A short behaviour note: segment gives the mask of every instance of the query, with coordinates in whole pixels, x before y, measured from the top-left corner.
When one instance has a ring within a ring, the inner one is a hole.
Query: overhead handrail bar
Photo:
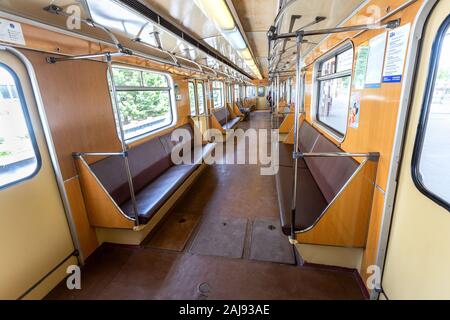
[[[286,3],[282,8],[281,8],[276,17],[274,21],[273,26],[277,26],[281,19],[289,8],[296,2],[298,1],[296,0],[291,0],[287,2]]]
[[[67,13],[60,7],[56,5],[50,5],[46,7],[45,6],[44,10],[50,13],[66,17],[74,18],[78,21],[87,25],[91,27],[100,29],[104,31],[110,38],[113,42],[115,46],[119,51],[123,50],[123,47],[114,34],[114,33],[109,30],[109,29],[102,25],[97,23],[91,19],[83,19],[75,17],[72,16]]]
[[[399,19],[395,19],[381,25],[376,23],[374,24],[357,25],[353,26],[332,28],[323,29],[306,31],[301,31],[303,37],[310,36],[329,34],[336,33],[341,33],[345,32],[358,31],[377,30],[382,29],[393,29],[397,28],[400,24],[401,20]],[[279,39],[296,38],[299,32],[293,32],[291,33],[277,34],[273,34],[273,36],[269,37],[271,41]]]
[[[281,34],[276,34],[274,30],[269,30],[268,34],[268,38],[270,43],[277,40],[281,39],[285,39],[296,38],[300,32],[302,35],[302,42],[304,41],[304,37],[310,36],[321,35],[325,35],[329,34],[356,31],[362,31],[384,29],[395,29],[400,25],[401,19],[395,19],[383,24],[376,23],[372,24],[358,25],[353,26],[332,28],[313,30],[307,30],[309,31],[302,30],[294,32]],[[272,72],[275,65],[275,70],[280,58],[278,55],[274,57],[279,60],[274,64],[272,61],[269,66]]]
[[[144,46],[158,51],[168,55],[176,66],[180,66],[180,65],[176,56],[167,50],[163,49],[160,43],[160,41],[159,39],[158,46],[154,46],[150,44],[143,41],[139,38],[134,38],[136,39],[131,39],[132,41],[140,44]]]
[[[314,20],[314,21],[308,23],[295,31],[294,32],[296,33],[306,29],[314,25],[318,24],[323,21],[326,20],[326,17],[321,16],[317,16]],[[277,69],[279,64],[280,63],[282,59],[281,58],[287,51],[296,47],[295,45],[290,47],[289,49],[286,49],[286,42],[290,39],[284,39],[282,40],[283,44],[283,49],[279,56],[278,62],[277,63],[275,67],[275,69]],[[303,38],[303,43],[309,43],[309,41],[304,39]]]
[[[106,57],[127,56],[132,56],[180,68],[195,72],[205,73],[204,68],[207,68],[213,72],[216,77],[218,73],[213,69],[202,65],[193,60],[175,55],[165,49],[156,47],[146,43],[140,40],[139,36],[148,24],[145,24],[140,30],[138,35],[135,39],[131,39],[131,41],[137,42],[145,46],[147,46],[164,53],[168,55],[173,61],[172,63],[161,58],[148,55],[142,53],[138,53],[126,48],[122,45],[114,34],[114,33],[104,26],[90,19],[84,19],[78,18],[77,20],[91,27],[103,30],[110,38],[117,50],[117,52],[103,52],[92,54],[87,54],[75,56],[53,57],[47,57],[47,62],[53,64],[59,62],[77,60],[101,58]],[[67,17],[69,17],[69,14],[65,12],[62,8],[56,5],[50,5],[44,8],[44,10],[50,13]],[[199,70],[182,65],[178,62],[178,58],[189,62],[195,65]],[[157,40],[157,42],[161,42]]]

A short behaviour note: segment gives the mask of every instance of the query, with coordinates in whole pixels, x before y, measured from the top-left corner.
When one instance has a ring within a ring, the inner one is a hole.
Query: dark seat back
[[[160,139],[165,148],[167,153],[170,154],[175,146],[180,142],[176,141],[172,141],[171,138],[172,132],[170,132],[160,137]],[[191,125],[190,124],[186,124],[176,129],[183,129],[188,131],[190,135],[190,140],[186,141],[183,141],[183,143],[187,143],[191,145],[193,148],[194,142],[194,133]]]
[[[225,107],[218,110],[214,111],[214,115],[220,124],[223,126],[229,121],[231,120],[231,115],[229,112],[228,108]]]
[[[160,137],[153,138],[129,150],[129,160],[130,168],[133,179],[133,184],[136,192],[138,192],[158,177],[173,165],[171,158],[172,147],[177,143],[171,141],[171,132]],[[118,205],[122,204],[131,198],[128,181],[124,165],[124,161],[123,157],[113,156],[101,160],[91,165],[91,169]],[[181,127],[190,131],[193,138],[192,127],[188,124]]]
[[[311,152],[320,135],[320,133],[306,121],[303,121],[299,131],[300,131],[299,145],[300,151],[306,153]]]
[[[355,172],[359,165],[352,157],[336,157],[332,158],[318,157],[311,158],[309,157],[305,159],[310,171],[328,203],[330,203],[336,196]],[[326,138],[320,135],[311,152],[317,153],[324,152],[342,152],[342,150]]]

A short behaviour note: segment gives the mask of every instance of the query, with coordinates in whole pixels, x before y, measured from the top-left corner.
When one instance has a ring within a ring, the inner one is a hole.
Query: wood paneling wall
[[[35,70],[48,120],[54,142],[66,189],[81,245],[81,249],[85,258],[89,256],[99,245],[96,236],[95,229],[90,226],[85,208],[74,161],[72,157],[72,152],[109,152],[121,150],[120,142],[117,134],[107,79],[107,64],[97,61],[71,61],[54,64],[48,64],[45,59],[48,55],[47,53],[21,49],[31,62]],[[177,117],[176,127],[186,124],[189,119],[189,105],[188,84],[184,76],[175,75],[173,79],[178,88],[178,92],[182,100],[176,101]],[[168,129],[149,136],[135,143],[137,144],[155,136],[163,134],[172,129]],[[49,39],[45,39],[48,48],[60,46],[57,42],[53,42]],[[121,62],[131,64],[138,61],[131,59],[122,59]],[[141,66],[148,66],[141,62],[135,64]],[[159,71],[165,71],[165,67],[160,67]],[[94,161],[99,159],[90,159]]]
[[[340,144],[343,150],[350,152],[380,152],[381,155],[376,180],[374,181],[377,186],[374,198],[367,241],[360,272],[364,280],[368,278],[366,272],[368,266],[375,264],[384,204],[384,193],[386,189],[391,161],[393,144],[396,128],[401,95],[402,83],[383,83],[380,88],[356,90],[352,87],[352,93],[359,92],[361,97],[360,123],[357,129],[349,128],[344,141]],[[312,101],[313,83],[313,67],[316,60],[325,53],[330,51],[341,43],[349,39],[353,41],[355,49],[354,58],[356,62],[358,48],[362,45],[366,45],[370,39],[386,31],[374,30],[358,34],[357,32],[334,34],[325,39],[322,44],[306,57],[306,82],[305,105],[307,116],[307,121],[312,122],[312,109],[316,103]],[[404,4],[408,0],[372,0],[348,21],[345,25],[354,25],[364,23],[371,14],[374,8],[379,8],[382,16]],[[424,0],[419,0],[393,16],[389,20],[401,18],[403,25],[413,22],[416,15]],[[316,125],[314,126],[330,138],[333,138]]]

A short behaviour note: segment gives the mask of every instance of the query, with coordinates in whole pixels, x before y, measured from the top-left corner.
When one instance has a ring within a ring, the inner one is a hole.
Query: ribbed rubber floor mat
[[[278,219],[258,219],[253,222],[250,249],[250,254],[249,258],[253,260],[265,261],[289,264],[295,264],[294,252],[292,246],[289,242],[287,237],[282,233],[280,224]]]
[[[205,255],[220,256],[232,258],[242,258],[244,250],[246,231],[248,220],[241,218],[233,218],[213,217],[203,222],[191,246],[190,252],[196,254]]]

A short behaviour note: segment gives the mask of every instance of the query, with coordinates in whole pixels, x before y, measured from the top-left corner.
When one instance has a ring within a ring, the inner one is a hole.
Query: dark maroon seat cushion
[[[317,130],[313,128],[310,124],[305,121],[303,121],[299,131],[300,133],[299,144],[299,148],[301,152],[311,152],[312,149],[320,135]],[[293,144],[287,144],[280,142],[279,145],[279,165],[281,166],[292,167],[294,162],[293,157],[293,152],[294,148]],[[299,168],[308,168],[304,159],[298,159],[298,164]]]
[[[198,166],[192,165],[180,165],[178,166],[173,166],[136,194],[136,199],[139,215],[139,222],[145,225],[170,197],[192,173]],[[132,201],[130,200],[121,205],[121,208],[125,214],[134,219],[134,211]]]
[[[214,115],[219,123],[223,126],[229,121],[231,120],[231,115],[228,110],[228,108],[222,108],[214,111]]]
[[[154,138],[129,150],[129,158],[130,168],[133,178],[135,192],[138,192],[162,174],[172,166],[170,155],[166,150],[159,138]]]
[[[312,226],[320,217],[323,212],[338,194],[356,171],[359,165],[353,158],[332,158],[318,157],[312,158],[308,157],[304,159],[299,159],[297,187],[297,195],[296,193],[297,204],[295,228],[297,231],[306,229]],[[284,233],[290,236],[291,225],[293,186],[293,173],[294,175],[292,155],[293,145],[287,145],[280,143],[280,169],[276,177],[278,195],[280,211],[280,218]],[[301,152],[305,153],[336,152],[342,152],[342,150],[323,136],[307,122],[304,122],[300,128],[300,138],[299,143]]]
[[[213,112],[217,120],[225,130],[228,130],[233,128],[239,123],[240,119],[239,117],[232,119],[232,116],[227,107],[219,109]]]
[[[171,132],[162,136],[153,138],[129,150],[128,154],[128,158],[134,186],[139,214],[140,223],[147,223],[154,214],[198,166],[198,164],[194,164],[174,166],[171,160],[171,153],[173,148],[178,142],[171,139]],[[106,158],[95,163],[90,166],[96,176],[114,200],[124,211],[130,217],[134,218],[134,214],[128,180],[125,168],[124,158],[115,156]],[[189,132],[190,136],[188,140],[183,142],[188,144],[192,149],[193,143],[193,131],[191,126],[188,124],[181,127]]]
[[[299,136],[300,136],[299,141],[299,145],[300,151],[306,153],[311,152],[320,135],[320,133],[306,121],[303,121],[301,127],[300,125]]]
[[[303,230],[313,225],[327,206],[327,202],[308,169],[299,169],[298,172],[297,204],[295,227],[296,230]],[[290,235],[291,231],[291,225],[293,185],[293,169],[289,167],[280,167],[278,175],[276,176],[280,213],[280,219],[283,232],[287,235]]]
[[[223,128],[226,130],[233,129],[240,121],[241,120],[237,117],[233,119],[230,119],[227,123],[223,125]]]
[[[317,158],[306,158],[305,160],[314,178],[325,197],[328,203],[332,201],[356,171],[359,165],[352,157],[325,158],[315,157]],[[325,152],[341,152],[343,151],[330,141],[321,135],[313,148],[312,152],[316,153]]]
[[[172,132],[170,132],[160,137],[160,140],[164,147],[168,155],[169,153],[170,155],[173,149],[177,144],[181,142],[182,141],[172,141]],[[193,148],[194,140],[194,133],[192,128],[190,124],[186,124],[176,129],[180,129],[185,130],[189,133],[190,137],[191,138],[187,141],[183,141],[183,143],[185,143],[190,144]]]
[[[125,169],[124,158],[117,156],[109,157],[99,161],[91,165],[90,164],[90,168],[106,190],[111,196],[117,204],[121,204],[130,198],[129,186]]]

